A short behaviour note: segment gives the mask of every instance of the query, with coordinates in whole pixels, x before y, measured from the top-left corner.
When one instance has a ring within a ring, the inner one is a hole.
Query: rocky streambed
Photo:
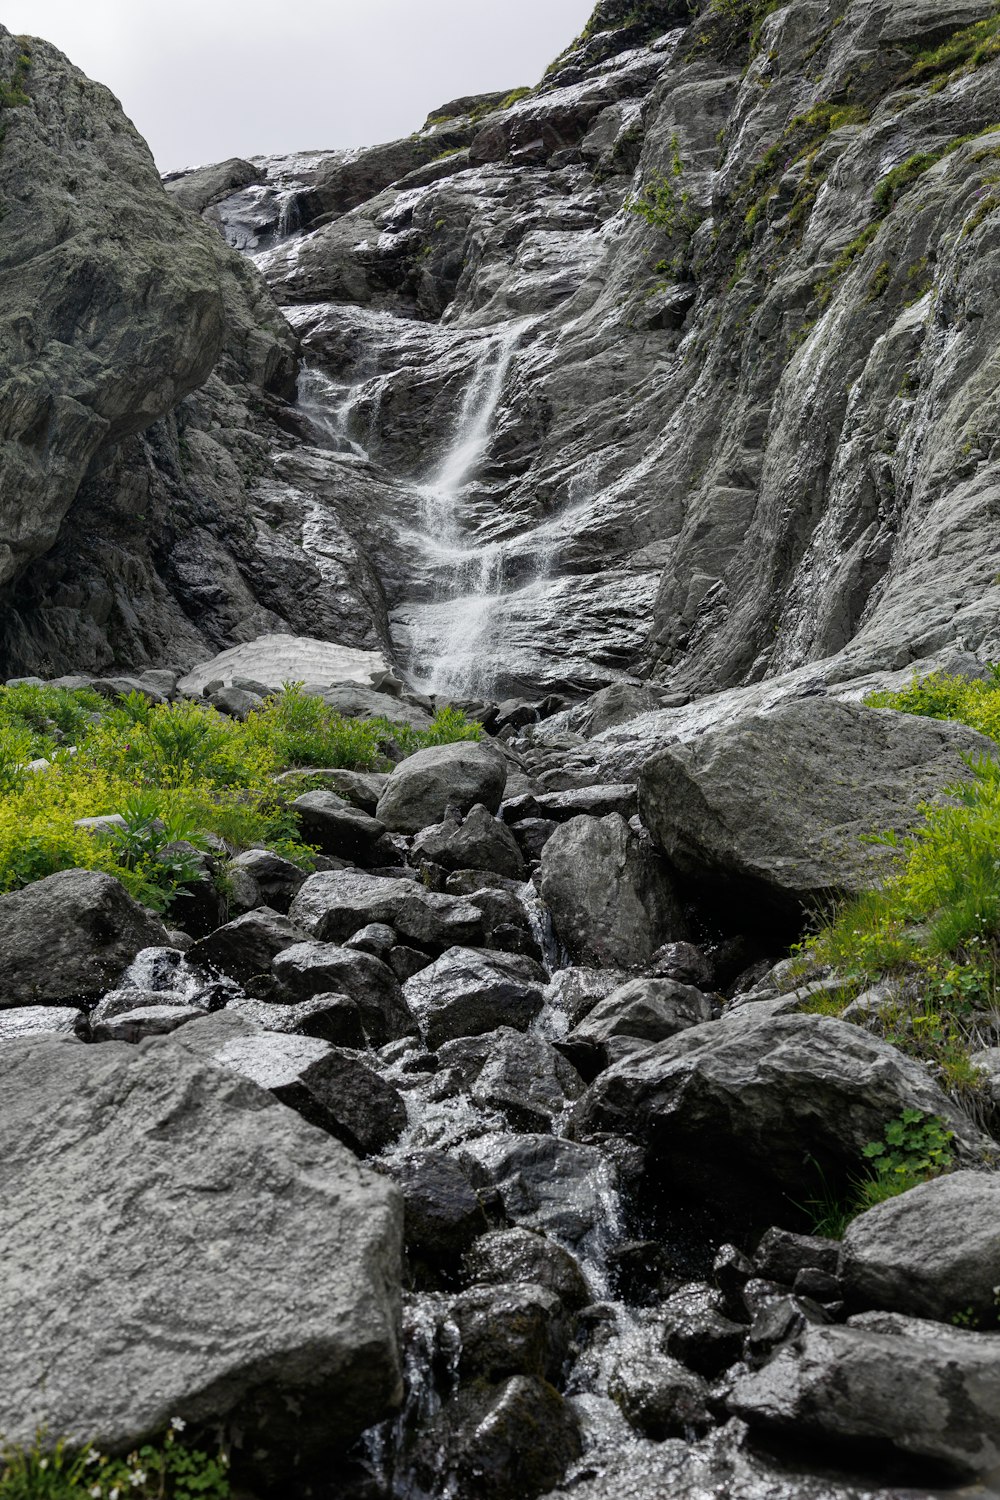
[[[174,903],[188,930],[166,928],[103,873],[66,870],[0,899],[0,1040],[4,1279],[0,1430],[25,1443],[39,1427],[121,1451],[178,1418],[196,1435],[230,1444],[238,1492],[371,1500],[552,1495],[847,1500],[992,1493],[1000,1458],[1000,1407],[996,1142],[915,1062],[861,1025],[809,1011],[831,981],[780,962],[790,913],[808,892],[870,880],[878,852],[856,842],[857,818],[912,819],[916,785],[933,794],[976,740],[971,731],[812,697],[660,753],[633,783],[582,781],[560,732],[542,724],[416,753],[389,774],[318,771],[294,805],[319,861],[313,875],[261,848],[231,863],[229,921]],[[953,1171],[862,1213],[839,1242],[810,1232],[817,1180],[844,1189],[873,1141],[907,1109],[950,1130]],[[735,733],[756,744],[774,730],[785,750],[734,778],[725,755]],[[795,836],[795,817],[824,818],[790,860],[766,822],[772,801]],[[858,740],[880,758],[863,807],[845,770]],[[702,802],[697,849],[685,797]]]

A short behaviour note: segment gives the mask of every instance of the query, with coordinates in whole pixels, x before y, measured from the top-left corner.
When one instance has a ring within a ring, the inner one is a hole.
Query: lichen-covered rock
[[[401,1213],[398,1193],[359,1165],[345,1147],[304,1122],[252,1083],[193,1058],[173,1037],[131,1047],[39,1039],[0,1047],[4,1107],[0,1121],[4,1211],[0,1232],[5,1270],[0,1291],[5,1337],[0,1355],[0,1425],[9,1441],[31,1444],[37,1429],[125,1452],[178,1417],[193,1424],[233,1423],[233,1436],[256,1450],[261,1467],[313,1463],[339,1442],[349,1442],[397,1401],[401,1392],[398,1339]]]

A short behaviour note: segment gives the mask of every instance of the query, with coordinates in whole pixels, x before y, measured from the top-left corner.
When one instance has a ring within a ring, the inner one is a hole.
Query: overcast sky
[[[591,0],[313,0],[3,0],[1,20],[11,32],[41,36],[53,42],[87,73],[111,87],[152,148],[161,170],[268,152],[361,145],[398,138],[419,127],[430,110],[458,95],[535,83],[550,60],[578,34],[593,8]]]

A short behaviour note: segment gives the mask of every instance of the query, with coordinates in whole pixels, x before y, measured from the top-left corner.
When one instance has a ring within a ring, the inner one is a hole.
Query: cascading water
[[[415,613],[411,636],[411,672],[426,692],[456,695],[488,692],[492,683],[487,648],[498,644],[490,640],[496,603],[503,590],[504,543],[478,543],[461,520],[461,500],[488,448],[507,375],[521,339],[533,319],[517,321],[486,337],[476,369],[463,397],[449,447],[432,478],[418,489],[423,519],[422,545],[438,582],[434,602]]]

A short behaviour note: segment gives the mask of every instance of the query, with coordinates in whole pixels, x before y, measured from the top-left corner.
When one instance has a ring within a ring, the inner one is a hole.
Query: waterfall
[[[479,544],[463,526],[460,508],[462,496],[488,448],[507,375],[526,327],[535,320],[525,318],[486,338],[475,370],[463,396],[450,443],[431,479],[419,487],[424,532],[421,543],[439,579],[432,604],[415,615],[412,636],[412,668],[425,690],[432,693],[468,694],[489,691],[491,674],[484,655],[491,638],[496,606],[503,587],[503,543]]]

